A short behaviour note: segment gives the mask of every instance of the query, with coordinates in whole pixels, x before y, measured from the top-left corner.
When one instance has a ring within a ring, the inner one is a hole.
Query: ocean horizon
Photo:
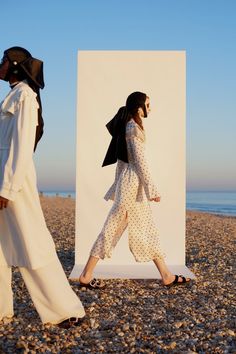
[[[186,210],[194,211],[198,211],[207,213],[228,216],[236,216],[236,191],[230,192],[219,191],[215,192],[211,191],[210,192],[206,191],[192,191],[186,193]],[[45,196],[71,198],[76,199],[76,191],[40,191],[40,194]]]

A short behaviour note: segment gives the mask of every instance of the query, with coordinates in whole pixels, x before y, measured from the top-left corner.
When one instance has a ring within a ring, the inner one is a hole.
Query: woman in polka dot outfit
[[[139,92],[135,92],[128,96],[125,107],[121,107],[116,115],[107,125],[107,127],[112,136],[112,140],[108,149],[103,165],[104,166],[117,162],[115,181],[106,194],[105,199],[114,201],[104,225],[91,250],[89,259],[80,277],[80,284],[92,288],[102,288],[106,285],[100,280],[94,279],[92,275],[95,267],[99,259],[110,258],[113,250],[128,225],[129,247],[137,262],[142,262],[153,261],[160,272],[164,286],[181,285],[191,281],[183,276],[173,275],[167,267],[164,260],[164,256],[159,243],[158,231],[154,222],[150,206],[149,201],[160,202],[160,196],[155,185],[152,180],[146,160],[144,151],[145,145],[145,133],[142,122],[142,119],[147,117],[150,111],[150,102],[149,98],[146,94]]]

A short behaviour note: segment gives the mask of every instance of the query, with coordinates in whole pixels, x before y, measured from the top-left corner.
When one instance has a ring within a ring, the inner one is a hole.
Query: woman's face
[[[9,62],[7,58],[4,56],[1,61],[0,66],[0,80],[6,80],[7,75],[9,66]]]
[[[140,107],[138,110],[138,114],[140,118],[144,118],[148,116],[149,112],[151,111],[150,106],[150,100],[148,96],[147,95],[145,102],[146,114],[146,116],[144,111],[143,108]]]
[[[150,106],[150,100],[148,96],[147,97],[145,103],[145,104],[147,115],[147,117],[150,111],[151,111]]]

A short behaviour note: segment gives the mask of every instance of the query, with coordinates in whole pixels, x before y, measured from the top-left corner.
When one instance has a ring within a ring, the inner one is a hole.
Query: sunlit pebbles
[[[78,283],[71,282],[71,286],[80,297],[86,309],[87,318],[81,326],[73,329],[67,330],[48,325],[42,325],[30,299],[19,272],[14,267],[13,276],[13,288],[15,296],[15,317],[11,320],[6,320],[0,327],[0,353],[7,353],[149,353],[235,353],[235,314],[233,310],[235,282],[233,273],[235,252],[236,218],[224,217],[188,211],[186,221],[187,234],[186,241],[187,266],[197,275],[197,280],[187,287],[165,288],[156,280],[108,280],[105,290],[98,292],[79,288]],[[41,197],[41,201],[48,226],[55,241],[59,257],[68,276],[73,266],[74,258],[75,210],[75,202],[72,198],[48,197]]]

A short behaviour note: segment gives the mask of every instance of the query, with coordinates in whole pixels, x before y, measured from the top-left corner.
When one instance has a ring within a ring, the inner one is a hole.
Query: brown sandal
[[[71,317],[57,324],[58,327],[62,328],[67,329],[81,325],[84,319],[84,317],[82,318]]]
[[[80,282],[81,287],[85,287],[91,290],[100,289],[104,289],[106,286],[101,280],[94,278],[88,283],[84,283]]]
[[[164,286],[169,287],[181,285],[187,285],[185,284],[190,283],[191,279],[187,281],[185,277],[182,275],[175,275],[175,280],[169,284],[168,284]],[[181,278],[184,279],[180,282],[178,281],[180,277]]]

